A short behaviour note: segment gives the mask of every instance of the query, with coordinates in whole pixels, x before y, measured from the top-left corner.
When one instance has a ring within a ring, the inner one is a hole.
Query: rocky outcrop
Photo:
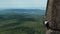
[[[60,0],[48,0],[47,8],[45,20],[47,20],[49,24],[50,29],[47,29],[47,30],[46,34],[60,34],[59,31],[60,33]],[[51,33],[51,31],[52,31],[52,32]]]

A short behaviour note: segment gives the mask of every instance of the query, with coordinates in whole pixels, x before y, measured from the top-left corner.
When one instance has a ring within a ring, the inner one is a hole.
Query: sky
[[[3,9],[14,8],[27,9],[41,9],[45,10],[46,8],[47,0],[0,0],[0,9]]]

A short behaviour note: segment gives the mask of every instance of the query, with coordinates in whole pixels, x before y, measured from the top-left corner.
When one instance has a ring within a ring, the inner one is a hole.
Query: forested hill
[[[45,29],[43,25],[43,16],[45,12],[45,10],[35,9],[6,9],[4,10],[0,10],[0,34],[44,34]]]
[[[43,15],[45,14],[45,10],[35,9],[3,9],[5,10],[0,10],[0,14],[11,13],[15,13],[19,14],[23,13],[32,14]]]

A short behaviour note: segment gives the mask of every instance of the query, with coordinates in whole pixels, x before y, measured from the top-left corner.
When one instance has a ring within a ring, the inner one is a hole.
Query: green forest
[[[45,29],[43,23],[44,19],[43,21],[43,16],[45,15],[40,15],[28,14],[0,14],[0,34],[44,34],[45,33]]]

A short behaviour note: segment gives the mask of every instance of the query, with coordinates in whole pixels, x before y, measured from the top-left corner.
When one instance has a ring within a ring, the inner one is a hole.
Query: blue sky
[[[2,9],[9,8],[16,8],[29,9],[44,9],[45,10],[47,2],[47,0],[0,0],[0,8],[4,8]]]

